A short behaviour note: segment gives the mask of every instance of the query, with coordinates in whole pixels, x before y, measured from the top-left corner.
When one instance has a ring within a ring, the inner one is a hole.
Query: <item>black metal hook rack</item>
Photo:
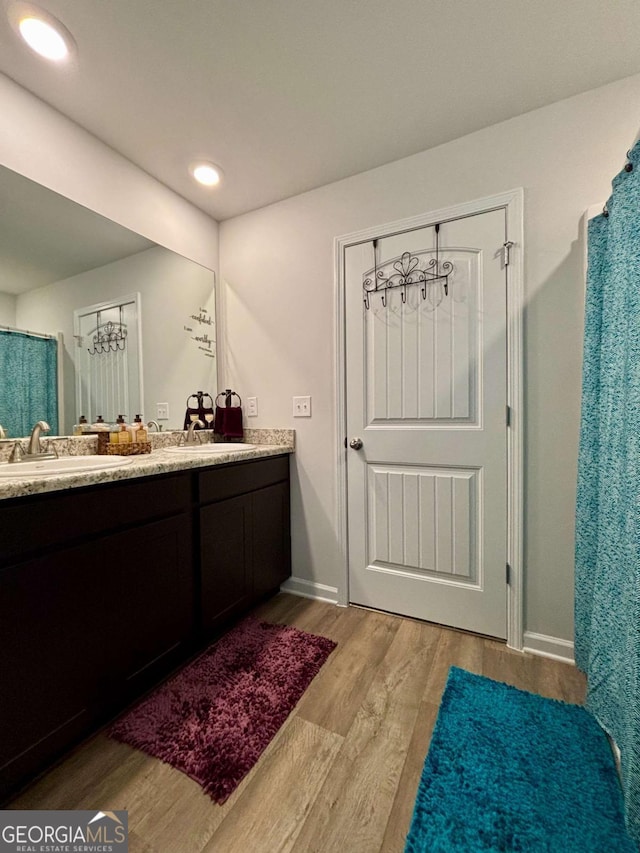
[[[420,257],[410,252],[404,252],[398,261],[393,263],[394,272],[389,275],[385,275],[384,271],[377,268],[377,251],[378,239],[373,240],[374,263],[373,278],[369,275],[363,280],[364,301],[365,309],[370,309],[370,294],[375,293],[380,293],[383,307],[387,305],[386,292],[393,289],[401,288],[402,303],[406,303],[406,288],[413,285],[421,285],[421,292],[423,300],[427,300],[427,286],[438,282],[442,283],[445,295],[448,295],[449,283],[449,277],[453,272],[453,264],[449,261],[440,262],[439,253],[439,242],[440,222],[434,225],[435,235],[435,256],[430,259],[425,268],[419,268]]]
[[[93,337],[93,346],[87,350],[90,355],[103,354],[110,352],[124,351],[126,347],[127,335],[127,330],[123,323],[122,310],[124,305],[119,305],[119,322],[118,326],[110,321],[101,326],[101,311],[96,311],[96,333]]]

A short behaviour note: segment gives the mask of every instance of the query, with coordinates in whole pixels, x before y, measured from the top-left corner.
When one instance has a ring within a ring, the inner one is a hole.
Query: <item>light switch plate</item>
[[[246,413],[248,417],[256,417],[258,414],[258,402],[257,397],[247,397],[246,400],[247,404]]]
[[[166,403],[156,403],[156,420],[169,420],[169,404],[165,402]]]
[[[293,398],[293,417],[311,417],[311,396],[298,396]]]

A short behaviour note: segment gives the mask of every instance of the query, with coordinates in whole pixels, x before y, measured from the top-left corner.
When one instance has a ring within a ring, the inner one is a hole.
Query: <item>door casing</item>
[[[523,188],[517,188],[503,193],[337,237],[334,241],[335,274],[334,285],[336,327],[335,338],[336,400],[335,450],[337,466],[336,526],[342,560],[338,590],[338,605],[347,606],[349,602],[348,545],[347,516],[346,416],[347,412],[345,369],[346,348],[345,315],[345,249],[350,246],[403,232],[504,208],[507,226],[507,238],[511,243],[507,273],[507,384],[506,395],[510,413],[510,420],[507,432],[507,562],[509,566],[509,582],[507,588],[507,646],[517,650],[523,649],[523,381],[523,310],[524,300],[523,277]]]

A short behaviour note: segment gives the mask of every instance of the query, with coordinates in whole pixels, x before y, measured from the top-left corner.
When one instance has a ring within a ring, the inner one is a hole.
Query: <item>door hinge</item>
[[[506,563],[506,581],[507,585],[511,585],[511,567],[509,563]]]
[[[510,263],[510,250],[513,245],[514,247],[514,242],[509,240],[508,240],[503,243],[504,253],[504,264],[506,268]]]
[[[511,427],[511,408],[508,404],[506,407],[506,423],[507,427]]]

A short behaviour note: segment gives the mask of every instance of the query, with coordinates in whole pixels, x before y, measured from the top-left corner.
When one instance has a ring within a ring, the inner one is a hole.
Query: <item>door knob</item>
[[[363,443],[361,439],[359,438],[353,438],[349,443],[350,447],[355,450],[359,450],[363,447]]]

